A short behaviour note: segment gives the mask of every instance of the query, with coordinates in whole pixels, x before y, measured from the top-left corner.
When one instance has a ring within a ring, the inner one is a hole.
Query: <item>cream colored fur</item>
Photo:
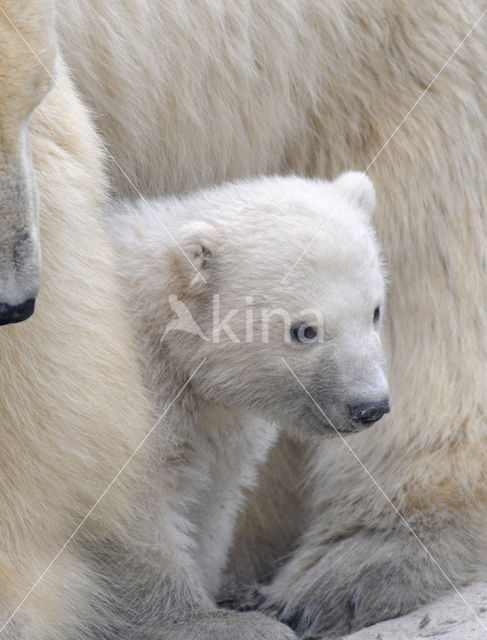
[[[1,516],[0,521],[0,628],[7,639],[24,640],[155,638],[162,640],[290,640],[294,635],[287,627],[259,613],[217,611],[195,571],[185,521],[172,511],[159,447],[146,446],[125,466],[155,421],[146,398],[113,273],[113,258],[98,218],[108,192],[103,166],[103,146],[59,56],[55,86],[47,96],[49,68],[37,77],[40,63],[21,36],[35,46],[48,33],[50,3],[1,1],[0,39],[8,44],[8,54],[0,59],[0,81],[9,91],[1,94],[1,154],[0,191],[18,206],[15,215],[1,217],[1,234],[31,233],[35,240],[36,207],[28,208],[39,194],[43,259],[42,283],[35,317],[20,325],[1,327],[0,408],[2,435],[0,470]],[[19,165],[8,144],[19,138],[32,155],[33,173],[28,157],[21,170],[31,192],[27,201],[11,193],[11,179]],[[30,107],[40,102],[27,123],[26,93]],[[31,264],[29,255],[24,255],[26,266]],[[25,265],[18,255],[17,267]]]
[[[366,168],[485,9],[480,0],[458,3],[450,0],[349,3],[345,0],[259,3],[240,0],[218,3],[71,0],[58,5],[59,37],[79,87],[97,114],[97,121],[111,152],[131,179],[144,194],[179,192],[232,177],[287,170],[331,178],[347,168]],[[372,433],[349,440],[359,456],[454,583],[466,582],[484,565],[486,510],[486,354],[485,223],[487,135],[486,20],[479,24],[368,171],[377,187],[378,203],[375,219],[391,270],[390,315],[385,334],[390,363],[393,415]],[[304,634],[319,638],[326,629],[333,634],[405,612],[450,586],[436,565],[429,559],[352,456],[338,440],[315,452],[294,451],[302,464],[311,462],[315,497],[305,519],[303,507],[286,520],[286,538],[293,523],[297,536],[308,520],[308,532],[288,566],[266,593],[267,605],[278,610]],[[261,496],[250,501],[259,510],[241,523],[248,540],[258,530],[259,536],[250,546],[258,568],[252,577],[270,576],[277,565],[272,550],[283,553],[274,540],[290,503],[278,504],[298,482],[280,471],[281,456],[276,454]],[[117,191],[127,193],[131,188],[112,162],[111,169]],[[235,550],[236,564],[249,557]]]
[[[0,67],[0,173],[2,177],[2,187],[0,193],[0,215],[2,222],[0,229],[0,323],[4,323],[8,306],[16,306],[36,297],[39,289],[40,269],[39,215],[28,130],[29,118],[33,110],[49,90],[55,69],[56,39],[54,29],[54,3],[47,0],[38,3],[34,6],[29,2],[29,11],[25,11],[27,3],[13,0],[3,0],[0,6],[4,13],[0,13],[0,44],[2,51],[2,59]],[[35,63],[27,46],[20,38],[12,23],[21,31],[37,53],[39,61]]]
[[[198,567],[211,595],[215,596],[222,587],[222,574],[233,537],[235,518],[244,500],[244,491],[254,488],[257,466],[265,460],[277,437],[276,422],[302,440],[322,441],[324,434],[335,436],[334,428],[347,434],[365,427],[350,421],[350,408],[387,399],[388,389],[383,367],[384,361],[374,310],[384,305],[384,285],[375,237],[369,221],[375,200],[372,183],[362,174],[348,173],[331,183],[292,177],[271,177],[224,185],[186,198],[112,204],[106,225],[117,253],[117,269],[139,347],[147,384],[162,412],[193,371],[190,385],[164,417],[159,435],[168,478],[173,484],[173,505],[189,519]],[[319,232],[319,237],[287,282],[282,282],[281,262],[301,253]],[[318,332],[314,340],[304,344],[292,336],[291,328],[304,321]],[[289,373],[288,365],[309,388],[322,413]],[[189,312],[200,330],[183,321]]]
[[[2,513],[0,529],[0,596],[1,626],[21,602],[126,460],[150,425],[126,323],[114,286],[111,256],[96,216],[103,201],[106,185],[102,169],[100,147],[90,122],[62,69],[55,87],[34,113],[29,127],[35,173],[40,197],[40,213],[44,253],[42,289],[35,316],[25,324],[1,328],[0,408],[2,431],[0,482]],[[86,557],[108,543],[116,545],[135,496],[142,455],[94,510],[88,522],[24,603],[4,632],[7,638],[50,638],[83,637],[91,628],[100,626],[96,608],[105,600],[94,567]],[[1,59],[2,80],[11,83],[12,97],[23,91],[24,77],[8,66],[17,57],[27,67],[28,54],[21,40],[9,37],[8,57]],[[2,37],[12,27],[1,20]],[[14,3],[2,2],[4,10],[14,10]],[[30,58],[30,64],[37,69],[38,61]],[[39,84],[39,102],[45,89]],[[11,105],[2,93],[3,104]]]

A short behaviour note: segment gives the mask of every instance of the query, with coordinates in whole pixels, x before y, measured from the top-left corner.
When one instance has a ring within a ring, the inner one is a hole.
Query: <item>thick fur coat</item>
[[[0,521],[0,629],[4,637],[14,640],[40,640],[149,637],[164,640],[276,640],[290,640],[294,635],[289,628],[260,613],[219,612],[196,573],[184,521],[173,511],[160,448],[143,446],[158,418],[147,400],[114,273],[114,260],[99,219],[107,194],[103,148],[87,110],[74,89],[61,57],[56,58],[51,2],[0,2],[0,39],[9,54],[0,58],[0,209],[2,213],[0,240],[0,286],[0,294],[37,296],[40,263],[39,227],[43,254],[42,279],[34,316],[26,322],[3,327],[0,333],[0,406],[2,437],[0,483],[2,517]]]
[[[223,185],[185,198],[112,204],[106,225],[117,255],[117,270],[139,348],[146,381],[161,413],[193,371],[190,384],[163,420],[159,434],[166,478],[172,485],[172,504],[187,519],[198,567],[210,595],[216,597],[222,587],[222,577],[233,536],[236,517],[248,490],[254,488],[257,469],[266,459],[281,426],[298,439],[318,443],[324,438],[363,430],[387,411],[388,393],[380,335],[380,311],[385,305],[385,286],[375,234],[369,222],[376,199],[371,181],[362,174],[349,172],[331,183],[294,177],[268,177]],[[308,245],[308,252],[287,279],[283,279],[282,262],[300,255]],[[308,387],[311,397],[304,392],[290,370]]]
[[[485,159],[487,151],[486,26],[482,20],[452,58],[448,60],[484,11],[480,0],[419,2],[363,3],[279,0],[272,4],[235,0],[219,3],[71,0],[57,4],[57,29],[62,51],[114,159],[108,161],[114,187],[119,193],[174,193],[253,173],[294,172],[330,178],[347,169],[367,169],[377,188],[378,203],[375,219],[390,267],[390,314],[385,330],[394,413],[365,437],[358,435],[349,441],[361,461],[403,515],[431,555],[427,553],[342,442],[326,442],[318,451],[281,439],[244,516],[229,570],[244,583],[265,577],[269,583],[260,605],[286,619],[305,637],[337,634],[408,610],[454,584],[467,581],[484,567],[487,497],[485,492],[486,362]],[[6,609],[12,607],[50,553],[52,540],[64,537],[64,525],[47,529],[20,514],[41,517],[33,480],[42,476],[30,462],[21,483],[8,480],[22,468],[23,452],[42,442],[42,463],[59,449],[46,467],[61,474],[79,456],[53,431],[39,439],[37,430],[27,445],[21,438],[41,415],[51,431],[53,408],[75,392],[62,389],[71,376],[54,377],[49,393],[63,395],[45,407],[46,393],[35,394],[35,406],[16,395],[25,385],[37,387],[78,344],[67,330],[61,350],[49,345],[54,325],[66,327],[69,296],[83,286],[89,300],[91,278],[76,272],[75,282],[52,297],[44,316],[39,298],[39,322],[48,322],[45,334],[26,325],[0,333],[6,362],[26,363],[4,378],[2,393],[5,438],[15,438],[4,450],[18,451],[4,460],[4,487],[16,486],[21,495],[5,494],[5,544],[14,541],[15,553],[5,550],[3,574]],[[94,147],[79,143],[79,125],[87,116],[82,106],[67,127],[64,104],[56,90],[50,126],[62,128],[58,144],[32,142],[38,177],[46,229],[59,219],[48,215],[64,203],[70,216],[78,212],[86,227],[68,225],[77,248],[87,230],[96,172],[87,160],[79,201],[68,179],[58,191],[59,176],[71,176],[63,160],[72,150],[90,159]],[[49,252],[50,233],[44,232],[46,296],[71,274],[73,245],[60,242]],[[96,304],[83,307],[91,326],[112,322],[104,292]],[[29,272],[23,295],[36,291],[39,262],[34,231]],[[70,488],[55,502],[73,508],[94,476],[85,472],[75,498]],[[100,382],[86,373],[88,387],[73,423],[98,395]],[[122,406],[122,420],[140,400],[98,407],[110,424]],[[108,363],[107,374],[113,376],[112,359],[82,330],[93,358]],[[55,612],[46,626],[57,624],[55,600],[67,592],[63,586],[41,611]],[[20,558],[34,548],[37,561],[28,562],[27,579],[23,582]],[[309,494],[299,481],[304,463],[311,463]],[[56,477],[44,494],[49,506],[62,484]],[[2,1],[5,10],[28,9],[28,3]],[[25,202],[28,226],[35,229],[35,210]],[[42,608],[33,604],[31,613],[24,609],[27,627]],[[123,397],[137,387],[121,375]],[[29,58],[19,39],[16,60]],[[46,267],[51,259],[56,267],[51,285]],[[96,263],[91,232],[89,261]],[[250,571],[246,548],[256,560]],[[33,19],[34,34],[45,24]]]
[[[326,442],[319,451],[301,450],[282,439],[273,466],[264,470],[260,493],[252,498],[235,551],[233,570],[249,579],[273,575],[278,557],[288,555],[298,536],[305,533],[292,558],[266,592],[266,603],[302,632],[317,638],[327,630],[334,634],[407,611],[454,584],[467,582],[483,565],[487,503],[485,492],[486,362],[485,220],[487,131],[486,22],[482,19],[453,57],[449,58],[485,10],[480,0],[419,2],[363,3],[280,0],[257,4],[242,0],[220,3],[163,2],[104,2],[76,0],[59,4],[58,29],[63,49],[82,92],[98,116],[97,121],[110,151],[124,172],[110,164],[116,190],[130,194],[132,182],[142,194],[173,193],[248,174],[290,171],[331,178],[347,168],[367,169],[377,188],[376,222],[391,270],[390,315],[384,332],[389,360],[393,414],[368,434],[349,441],[359,458],[403,515],[436,561],[432,560],[342,442]],[[311,463],[312,491],[305,520],[300,497],[297,505],[289,486],[300,486],[280,464],[286,458],[295,470]],[[240,566],[241,545],[257,557],[255,572]]]

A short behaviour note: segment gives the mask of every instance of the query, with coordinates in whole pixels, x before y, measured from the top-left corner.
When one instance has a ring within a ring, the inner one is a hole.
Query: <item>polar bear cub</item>
[[[370,220],[375,203],[374,187],[365,175],[351,171],[330,182],[293,177],[268,177],[228,184],[179,199],[114,203],[107,215],[107,227],[117,255],[118,273],[142,360],[146,384],[158,406],[161,451],[173,480],[174,504],[188,520],[203,578],[210,594],[217,594],[237,513],[246,489],[254,483],[258,464],[264,460],[281,426],[304,438],[354,433],[370,425],[390,409],[379,326],[386,291],[378,245]]]

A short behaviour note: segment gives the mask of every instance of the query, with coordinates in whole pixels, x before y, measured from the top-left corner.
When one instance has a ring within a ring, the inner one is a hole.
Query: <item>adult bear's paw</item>
[[[313,640],[325,638],[336,638],[377,622],[404,614],[433,599],[451,585],[446,575],[456,584],[463,583],[474,576],[476,562],[468,554],[468,543],[459,549],[458,531],[452,536],[449,531],[438,532],[434,540],[425,541],[430,554],[407,529],[400,528],[394,531],[360,533],[323,546],[303,546],[289,563],[285,565],[272,584],[261,589],[265,600],[259,607],[291,627],[302,640]]]

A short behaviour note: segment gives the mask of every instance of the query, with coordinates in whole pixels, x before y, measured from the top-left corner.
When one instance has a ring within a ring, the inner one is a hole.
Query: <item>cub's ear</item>
[[[202,289],[208,283],[221,240],[221,232],[216,226],[202,221],[196,221],[185,224],[176,235],[174,235],[171,255],[174,274],[180,285],[187,290]]]
[[[344,192],[348,200],[359,206],[363,210],[370,216],[371,216],[375,208],[376,202],[375,188],[371,180],[365,173],[356,171],[350,171],[340,175],[333,183]]]

